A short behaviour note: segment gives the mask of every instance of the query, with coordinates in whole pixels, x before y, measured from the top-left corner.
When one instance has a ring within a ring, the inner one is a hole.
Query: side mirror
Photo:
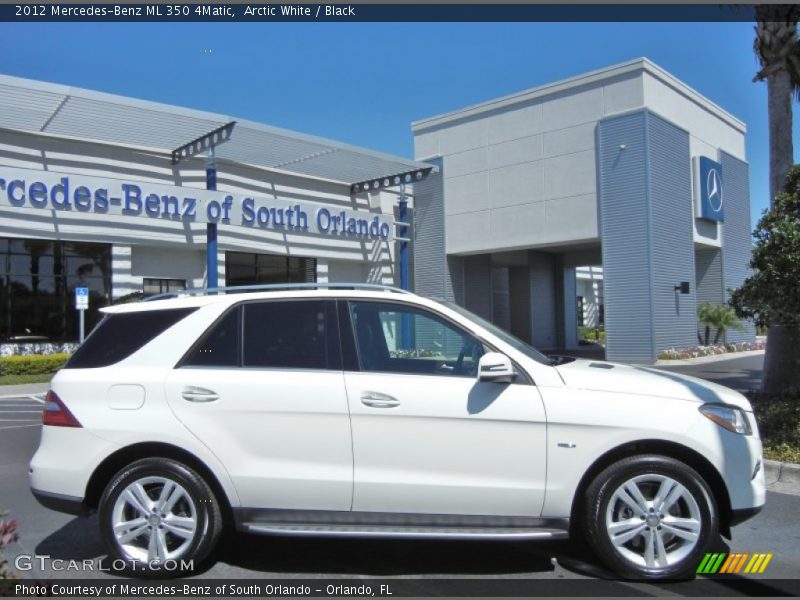
[[[478,365],[478,373],[477,378],[479,382],[485,382],[508,383],[512,382],[516,376],[510,359],[503,354],[495,352],[489,352],[481,356]]]

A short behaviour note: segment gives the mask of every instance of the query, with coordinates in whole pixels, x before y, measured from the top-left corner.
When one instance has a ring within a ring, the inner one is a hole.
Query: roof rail
[[[217,293],[259,291],[273,291],[299,289],[354,289],[377,290],[414,295],[410,291],[389,285],[365,283],[311,283],[260,284],[256,285],[233,286],[210,288],[199,288],[163,293],[142,299],[146,302],[161,299],[185,296],[197,296]]]

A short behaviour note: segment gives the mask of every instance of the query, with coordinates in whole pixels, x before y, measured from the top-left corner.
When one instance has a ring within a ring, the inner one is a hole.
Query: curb
[[[665,359],[660,359],[655,362],[654,366],[673,366],[688,365],[710,363],[743,357],[760,355],[765,353],[765,350],[750,350],[752,351],[730,352],[721,354],[684,359],[669,360]]]
[[[766,482],[768,486],[777,483],[784,484],[794,488],[797,493],[800,493],[800,464],[788,463],[765,459],[764,464]]]

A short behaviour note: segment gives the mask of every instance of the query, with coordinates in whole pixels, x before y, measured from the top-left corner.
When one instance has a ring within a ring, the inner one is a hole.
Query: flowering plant
[[[702,346],[698,346],[683,348],[669,348],[661,352],[658,356],[659,359],[666,360],[681,360],[700,357],[755,350],[763,350],[767,345],[763,342],[741,342]]]

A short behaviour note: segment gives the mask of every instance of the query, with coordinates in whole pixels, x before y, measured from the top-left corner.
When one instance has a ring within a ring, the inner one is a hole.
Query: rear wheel
[[[149,577],[169,577],[195,569],[212,551],[222,531],[222,518],[218,502],[207,483],[191,468],[174,460],[162,458],[147,458],[135,462],[118,473],[108,485],[100,501],[99,518],[102,536],[108,551],[112,569],[130,575]]]
[[[588,541],[600,559],[623,577],[653,579],[689,577],[693,575],[702,557],[718,535],[719,521],[715,502],[708,486],[696,471],[687,465],[669,457],[653,455],[627,458],[612,465],[597,476],[587,490],[585,522]]]

